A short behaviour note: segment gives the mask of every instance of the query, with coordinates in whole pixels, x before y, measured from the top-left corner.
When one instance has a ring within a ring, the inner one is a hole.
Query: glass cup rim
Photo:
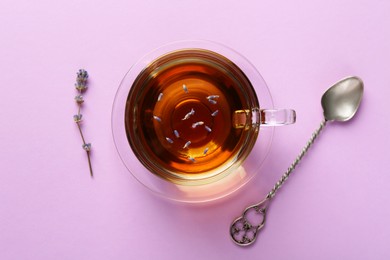
[[[238,66],[249,79],[255,89],[257,94],[260,106],[265,103],[266,109],[273,109],[273,104],[272,97],[266,84],[260,73],[256,69],[246,58],[234,50],[222,44],[210,41],[198,40],[186,40],[166,44],[146,54],[131,67],[122,80],[119,86],[113,103],[111,119],[112,131],[115,146],[120,157],[127,169],[140,183],[154,193],[165,198],[177,201],[193,203],[211,201],[221,198],[233,193],[244,186],[258,173],[263,162],[267,156],[273,139],[274,127],[261,128],[258,139],[249,156],[249,158],[255,149],[262,151],[257,151],[258,158],[252,158],[251,164],[257,165],[248,168],[246,164],[247,158],[239,168],[240,174],[233,174],[241,176],[236,180],[230,181],[234,184],[226,184],[226,177],[213,183],[202,185],[185,185],[185,187],[179,184],[170,182],[157,176],[146,169],[136,157],[127,140],[126,134],[124,130],[124,113],[126,100],[133,83],[136,78],[141,72],[145,68],[152,62],[158,58],[168,53],[180,50],[189,49],[202,49],[212,51],[222,55]],[[205,191],[215,189],[217,186],[219,190],[215,192]]]

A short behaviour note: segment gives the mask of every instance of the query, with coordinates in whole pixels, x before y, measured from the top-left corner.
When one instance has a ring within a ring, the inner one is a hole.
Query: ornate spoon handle
[[[311,137],[294,161],[267,195],[262,201],[258,203],[248,207],[244,210],[241,216],[234,220],[230,227],[230,235],[234,242],[238,245],[243,246],[247,246],[253,243],[256,239],[259,232],[265,224],[267,210],[272,198],[276,195],[277,191],[281,188],[297,165],[302,159],[323,129],[328,121],[325,118],[321,123],[318,129],[314,131]],[[252,210],[256,216],[260,218],[255,224],[251,223],[248,216]]]

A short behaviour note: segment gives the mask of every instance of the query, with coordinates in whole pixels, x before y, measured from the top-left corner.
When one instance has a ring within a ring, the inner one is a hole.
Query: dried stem
[[[77,125],[80,133],[81,139],[82,137],[83,145],[87,144],[86,143],[82,132],[81,127],[79,122],[76,122]]]

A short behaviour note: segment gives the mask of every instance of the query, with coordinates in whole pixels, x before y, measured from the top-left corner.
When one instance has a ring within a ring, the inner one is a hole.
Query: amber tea
[[[164,55],[149,64],[138,76],[132,86],[127,99],[125,115],[125,124],[128,141],[135,154],[145,167],[155,174],[176,183],[186,183],[191,180],[206,180],[223,176],[231,166],[245,159],[255,143],[259,129],[258,124],[252,126],[251,109],[259,107],[255,92],[247,77],[233,62],[221,55],[207,50],[199,49],[184,49]]]

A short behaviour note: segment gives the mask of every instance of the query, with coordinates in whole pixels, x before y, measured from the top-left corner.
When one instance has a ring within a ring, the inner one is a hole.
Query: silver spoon
[[[243,211],[242,215],[233,222],[230,227],[230,236],[237,245],[243,246],[247,246],[253,243],[256,239],[259,232],[263,227],[265,223],[267,210],[271,200],[287,179],[296,166],[301,160],[325,126],[328,121],[338,121],[342,122],[350,120],[355,114],[360,104],[363,93],[364,85],[361,79],[357,77],[348,77],[338,82],[326,91],[322,97],[321,102],[324,113],[324,118],[319,127],[312,135],[310,139],[295,160],[263,200],[258,203],[248,207]],[[252,219],[256,217],[256,221]]]

